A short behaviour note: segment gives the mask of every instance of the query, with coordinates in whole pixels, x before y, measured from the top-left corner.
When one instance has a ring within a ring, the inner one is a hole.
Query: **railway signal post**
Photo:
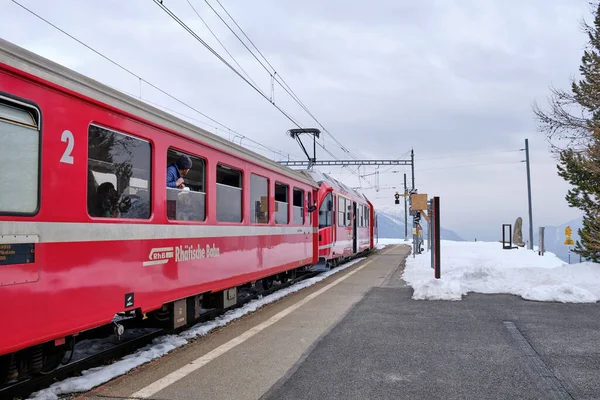
[[[417,254],[421,254],[422,235],[422,231],[420,223],[421,215],[429,222],[429,218],[426,213],[428,208],[427,201],[427,194],[418,194],[414,188],[411,194],[410,202],[411,208],[411,214],[413,217],[413,258]]]
[[[406,178],[407,180],[406,174],[404,174],[404,209],[405,213],[404,214],[405,234],[405,241],[409,240],[408,239],[408,232],[407,225],[408,227],[407,221],[408,217],[407,208],[408,196],[407,183]]]

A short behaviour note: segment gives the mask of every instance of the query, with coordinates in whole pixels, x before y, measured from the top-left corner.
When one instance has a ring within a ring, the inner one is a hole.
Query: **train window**
[[[38,209],[39,187],[39,170],[40,140],[39,113],[37,109],[6,101],[0,97],[0,213],[13,214],[35,214]]]
[[[293,193],[293,223],[299,225],[304,225],[304,191],[296,188],[294,188]]]
[[[289,220],[289,186],[284,184],[279,183],[275,183],[275,224],[288,224]]]
[[[365,207],[363,206],[361,206],[361,225],[362,227],[366,227],[366,216]]]
[[[368,227],[369,225],[369,208],[365,206],[364,208],[365,214],[365,226]]]
[[[269,203],[268,190],[269,182],[267,178],[253,174],[250,175],[250,211],[251,223],[256,223],[265,224],[269,222]]]
[[[206,177],[205,179],[206,165],[205,160],[201,158],[170,148],[167,152],[167,182],[170,174],[175,181],[171,184],[167,183],[167,217],[169,220],[190,221],[204,221],[206,217]],[[183,160],[181,156],[187,156],[191,162],[191,166],[185,176],[180,175],[179,169],[185,169],[188,165],[182,165],[188,160]],[[176,187],[176,183],[179,178],[183,178],[183,183],[181,187]]]
[[[90,216],[96,217],[115,218],[149,219],[151,211],[151,147],[150,142],[95,125],[90,125],[88,132],[88,211]]]
[[[352,214],[351,208],[352,210],[352,204],[351,200],[347,199],[346,200],[346,226],[352,226],[352,217],[351,212]]]
[[[346,199],[340,196],[338,196],[338,226],[346,226]]]
[[[364,227],[368,226],[366,224],[366,210],[365,206],[362,205],[360,206],[361,212],[362,226]]]
[[[328,193],[323,200],[319,209],[319,228],[323,228],[328,227],[333,225],[333,220],[332,222],[333,214],[333,197],[331,193]]]
[[[242,222],[242,171],[220,164],[217,167],[216,181],[217,191],[217,221],[224,222]]]
[[[358,227],[363,227],[363,212],[362,205],[357,205],[356,211],[357,209],[357,214],[356,219],[357,217],[357,223]]]

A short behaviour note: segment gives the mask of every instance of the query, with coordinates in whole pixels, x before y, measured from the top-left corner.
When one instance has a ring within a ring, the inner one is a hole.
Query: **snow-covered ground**
[[[255,311],[265,305],[302,289],[310,286],[363,260],[365,258],[359,258],[342,265],[335,269],[302,281],[264,297],[252,301],[240,308],[232,310],[213,320],[198,324],[177,335],[166,335],[155,339],[153,343],[140,349],[134,353],[126,356],[110,365],[98,367],[82,372],[81,376],[70,378],[54,384],[48,388],[33,394],[30,398],[38,400],[45,399],[58,399],[58,395],[79,392],[87,391],[154,359],[158,358],[179,347],[183,346],[196,337],[203,336],[218,327],[223,326],[247,314]],[[91,341],[83,349],[103,350],[107,347],[105,342]],[[81,358],[86,355],[84,350],[80,350]],[[380,249],[386,246],[380,243]]]
[[[470,292],[491,294],[496,293],[513,294],[529,300],[580,303],[592,303],[600,300],[600,264],[589,263],[567,264],[552,253],[546,252],[544,256],[539,256],[537,252],[521,248],[503,251],[501,242],[463,242],[441,241],[441,279],[434,279],[431,264],[431,252],[425,252],[415,257],[409,254],[403,278],[414,290],[413,299],[424,300],[459,300]]]

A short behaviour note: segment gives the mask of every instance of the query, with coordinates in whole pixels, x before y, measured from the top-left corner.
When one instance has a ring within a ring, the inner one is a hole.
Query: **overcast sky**
[[[416,186],[420,193],[441,196],[442,224],[467,239],[499,240],[502,223],[512,223],[519,215],[527,222],[527,190],[523,148],[525,137],[530,140],[534,226],[561,224],[581,215],[564,201],[568,185],[556,174],[556,166],[543,135],[537,132],[531,108],[534,99],[545,107],[550,84],[568,89],[569,78],[576,76],[586,39],[579,26],[582,18],[591,21],[587,0],[374,0],[370,1],[308,0],[297,2],[274,0],[220,0],[225,7],[318,120],[357,158],[404,159],[413,147],[416,159]],[[284,133],[294,125],[244,82],[150,0],[88,2],[72,0],[18,1],[149,81],[234,130],[298,159],[302,153],[296,143]],[[120,90],[140,95],[139,81],[7,0],[2,0],[0,36]],[[270,95],[270,77],[202,0],[189,0],[214,32],[261,89]],[[402,173],[411,169],[380,167],[379,191],[365,188],[375,183],[374,174],[360,181],[347,169],[323,168],[353,186],[361,185],[377,206],[393,204],[393,186],[402,186]],[[228,61],[232,62],[185,0],[162,1]],[[199,125],[214,132],[214,123],[142,84],[141,97],[196,119]],[[275,86],[275,102],[305,126],[319,126],[279,87]],[[321,143],[339,158],[349,158],[326,133]],[[277,160],[280,156],[257,148],[261,153]],[[224,13],[215,0],[209,0],[218,12]],[[332,159],[319,148],[318,158]],[[360,174],[372,174],[376,169],[361,169]],[[246,140],[241,144],[256,146]]]

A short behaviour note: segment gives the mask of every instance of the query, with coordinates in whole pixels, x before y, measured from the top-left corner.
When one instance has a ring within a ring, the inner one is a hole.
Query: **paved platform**
[[[600,399],[600,304],[567,304],[531,302],[509,295],[470,295],[461,301],[411,301],[411,289],[404,286],[400,261],[409,251],[408,246],[396,246],[298,293],[287,297],[186,347],[83,396],[87,398],[220,399],[247,399]]]
[[[365,297],[319,344],[293,373],[270,390],[264,399],[374,399],[600,399],[600,307],[596,305],[553,304],[528,302],[515,296],[501,295],[470,295],[461,302],[413,301],[410,288],[374,288]]]

